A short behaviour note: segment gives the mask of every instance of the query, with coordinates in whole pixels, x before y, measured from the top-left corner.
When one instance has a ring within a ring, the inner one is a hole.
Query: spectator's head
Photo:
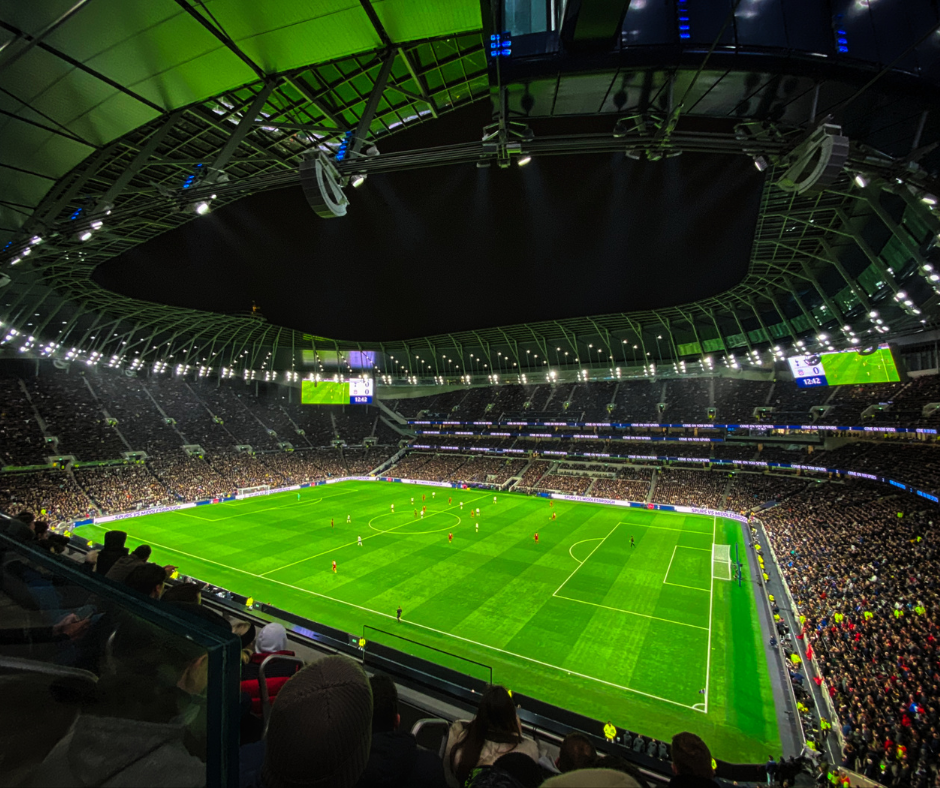
[[[145,562],[149,560],[152,551],[150,545],[140,545],[131,552],[131,556]]]
[[[355,786],[368,761],[371,746],[372,696],[368,679],[360,666],[345,656],[330,656],[308,665],[290,679],[279,692],[272,708],[266,739],[266,750],[262,772],[265,788],[350,788]]]
[[[498,758],[494,763],[494,767],[515,779],[514,787],[519,786],[523,788],[538,788],[543,782],[541,767],[528,755],[518,752],[509,752]]]
[[[17,514],[15,518],[31,528],[33,528],[33,524],[35,517],[32,513],[27,510],[22,510]]]
[[[398,708],[398,695],[396,685],[388,675],[381,673],[376,673],[370,678],[373,700],[373,708],[372,727],[373,733],[391,732],[397,729],[400,723],[400,716]]]
[[[202,586],[196,583],[187,582],[175,585],[165,590],[162,596],[163,601],[188,603],[200,605],[202,600],[201,595]]]
[[[34,521],[33,525],[33,529],[36,535],[37,539],[42,540],[47,539],[49,535],[49,524],[45,521]]]
[[[104,539],[104,550],[119,550],[124,549],[127,536],[126,532],[115,530],[106,532]]]
[[[192,695],[202,695],[208,684],[208,655],[203,647],[186,637],[175,635],[140,619],[127,617],[116,630],[111,647],[111,670],[106,672],[99,685],[105,714],[157,722],[167,722],[179,713],[177,696],[180,689]]]
[[[518,743],[522,740],[521,727],[512,698],[504,687],[495,684],[484,692],[477,714],[471,723],[464,738],[459,741],[451,752],[451,768],[462,785],[478,762],[485,742],[490,741],[502,743]]]
[[[281,624],[275,623],[269,623],[263,627],[257,635],[255,642],[255,653],[270,653],[288,650],[288,645],[286,629]]]
[[[578,769],[587,768],[596,756],[596,751],[592,743],[581,733],[569,733],[562,742],[556,764],[560,772],[564,773]]]
[[[672,740],[672,766],[675,774],[711,778],[714,774],[710,750],[701,738],[694,734],[687,732],[683,732],[674,736]]]
[[[163,593],[166,574],[164,568],[152,563],[144,563],[131,571],[124,580],[124,584],[137,591],[154,599],[160,599]]]

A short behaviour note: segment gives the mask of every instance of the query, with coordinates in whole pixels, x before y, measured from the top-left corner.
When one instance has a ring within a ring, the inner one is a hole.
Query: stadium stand
[[[48,455],[55,453],[53,447],[47,445],[31,404],[19,379],[14,377],[0,377],[0,456],[1,465],[21,465],[44,464]]]

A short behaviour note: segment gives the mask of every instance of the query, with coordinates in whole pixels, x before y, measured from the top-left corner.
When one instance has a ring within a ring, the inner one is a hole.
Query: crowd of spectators
[[[165,485],[156,478],[145,464],[135,464],[79,468],[74,471],[75,480],[104,515],[174,502]]]
[[[127,450],[118,433],[106,420],[103,410],[85,382],[83,375],[72,375],[59,371],[47,371],[25,381],[32,401],[46,423],[48,434],[58,438],[55,455],[73,455],[84,462],[119,458]]]
[[[201,457],[185,455],[181,453],[179,455],[156,457],[149,461],[150,468],[163,483],[172,496],[178,501],[204,500],[228,494],[230,487],[228,482],[222,477]]]
[[[45,458],[54,452],[52,447],[47,445],[32,407],[21,388],[19,379],[10,377],[0,377],[0,466],[42,464],[46,462]]]
[[[592,484],[593,480],[590,476],[554,474],[545,474],[537,481],[536,488],[544,490],[550,490],[575,495],[584,495]]]
[[[102,374],[94,377],[91,383],[105,412],[117,421],[117,426],[133,451],[144,451],[153,454],[177,450],[182,446],[182,437],[166,421],[149,395],[143,380],[114,375]]]
[[[44,470],[29,473],[7,473],[0,475],[0,511],[12,515],[24,509],[54,522],[83,518],[96,513],[96,508],[66,470]]]
[[[649,492],[650,480],[646,480],[615,478],[617,479],[603,478],[598,478],[590,493],[592,497],[620,500],[645,501]]]
[[[922,788],[936,775],[940,745],[937,675],[940,556],[936,542],[936,511],[914,498],[886,495],[884,488],[862,482],[818,484],[789,497],[762,518],[803,621],[805,637],[835,705],[846,741],[845,764],[887,785]]]
[[[680,380],[669,380],[666,384],[666,390],[665,397],[666,407],[662,421],[669,423],[705,423],[709,421],[708,412],[710,397],[710,379],[699,378]]]
[[[720,509],[729,480],[726,473],[688,470],[674,470],[669,468],[660,470],[656,483],[652,501],[659,503],[678,505],[704,507]]]
[[[771,392],[772,382],[720,377],[715,377],[714,382],[714,399],[716,411],[715,421],[719,423],[746,424],[755,422],[754,409],[764,406]]]
[[[748,512],[755,508],[771,502],[777,502],[805,488],[808,482],[804,479],[774,475],[736,472],[725,505],[726,510],[737,512]]]
[[[551,462],[535,460],[525,470],[517,486],[521,488],[533,488],[542,476],[550,469]]]

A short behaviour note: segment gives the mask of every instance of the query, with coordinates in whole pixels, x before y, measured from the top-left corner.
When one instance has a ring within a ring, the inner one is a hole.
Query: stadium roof
[[[706,354],[767,359],[774,346],[856,344],[921,329],[935,320],[938,291],[930,269],[938,230],[932,172],[940,160],[940,118],[936,117],[937,13],[928,0],[913,0],[893,9],[847,7],[833,38],[832,19],[781,17],[782,40],[771,14],[799,14],[820,4],[736,3],[734,13],[697,18],[690,35],[673,25],[651,44],[639,39],[654,27],[645,4],[625,4],[616,41],[590,43],[576,17],[551,20],[551,29],[515,32],[513,56],[490,58],[484,45],[501,25],[500,3],[475,0],[326,0],[317,3],[166,0],[133,5],[115,0],[81,0],[72,3],[6,4],[0,18],[0,249],[0,270],[13,281],[0,290],[0,314],[7,346],[55,356],[70,351],[135,369],[156,362],[276,370],[300,368],[301,350],[374,350],[420,357],[423,374],[446,374],[439,359],[509,356],[519,371],[549,361],[561,345],[586,358],[589,344],[605,350],[593,366],[701,359]],[[467,104],[492,98],[497,113],[484,142],[350,158],[337,165],[340,175],[449,164],[513,164],[519,157],[617,151],[654,160],[690,151],[737,153],[768,169],[748,276],[728,293],[681,307],[499,327],[380,345],[314,337],[268,323],[257,315],[219,315],[135,300],[106,291],[90,279],[94,267],[214,206],[297,181],[299,163],[324,151],[332,158],[345,138],[358,148]],[[530,119],[610,115],[610,132],[531,135]],[[834,146],[837,155],[807,188],[780,179],[801,180]]]

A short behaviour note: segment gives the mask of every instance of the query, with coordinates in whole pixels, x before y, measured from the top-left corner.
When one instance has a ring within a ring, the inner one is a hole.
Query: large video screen
[[[301,404],[328,405],[369,404],[373,402],[374,383],[372,379],[353,378],[353,379],[332,380],[328,381],[302,380]]]
[[[809,354],[788,359],[789,367],[798,386],[803,387],[868,384],[900,381],[900,375],[888,345],[882,345],[870,353],[863,353],[853,350]]]

